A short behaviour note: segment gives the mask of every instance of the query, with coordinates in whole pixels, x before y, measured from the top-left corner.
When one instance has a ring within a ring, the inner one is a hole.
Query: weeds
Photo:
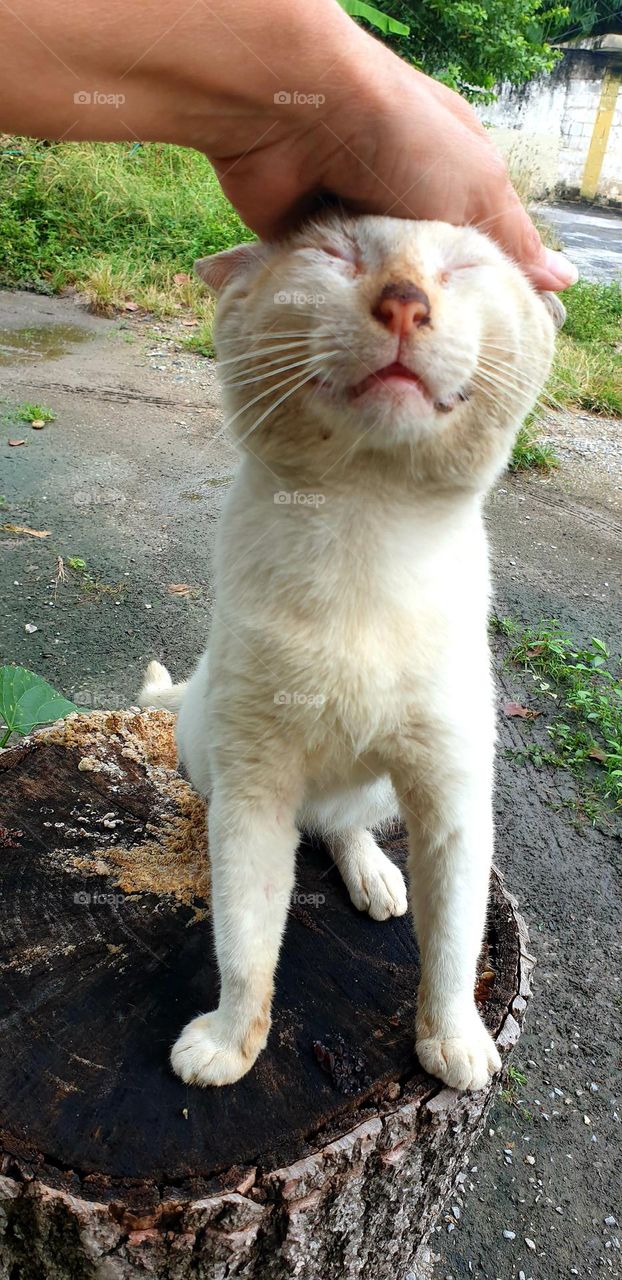
[[[550,751],[537,743],[530,743],[518,754],[537,765],[550,764],[568,769],[578,777],[589,778],[596,793],[618,805],[622,804],[622,686],[619,662],[614,663],[606,646],[595,636],[582,648],[567,634],[556,620],[545,621],[535,628],[519,629],[510,619],[495,619],[494,628],[512,640],[511,660],[531,675],[541,693],[556,703],[559,712],[546,730],[554,745]]]
[[[46,424],[56,420],[56,415],[53,410],[37,404],[33,404],[26,402],[16,407],[14,414],[15,418],[20,421],[26,422],[31,424],[36,423]]]
[[[547,474],[559,465],[559,459],[552,445],[538,438],[538,433],[533,420],[528,419],[520,428],[515,441],[509,465],[510,471],[531,470],[538,470]]]
[[[514,1107],[519,1110],[525,1119],[531,1119],[531,1114],[519,1100],[518,1093],[527,1083],[527,1076],[517,1068],[510,1064],[507,1069],[505,1086],[500,1090],[500,1099],[508,1105]]]
[[[563,331],[558,335],[553,369],[543,396],[544,402],[560,408],[577,408],[601,415],[622,417],[622,288],[618,283],[596,284],[581,280],[563,295],[567,316]],[[510,463],[510,470],[537,470],[548,472],[559,463],[553,446],[538,439],[538,425],[541,419],[541,410],[537,410],[519,431]]]
[[[112,595],[118,598],[123,599],[124,583],[110,584],[102,582],[89,571],[86,561],[82,557],[72,556],[66,559],[66,566],[78,576],[80,590],[86,596],[100,600],[103,596]]]
[[[224,196],[207,158],[195,151],[163,144],[44,143],[18,138],[0,150],[0,231],[3,247],[0,282],[6,285],[28,284],[50,293],[72,284],[85,294],[94,309],[107,312],[132,301],[163,316],[199,303],[204,296],[200,283],[191,275],[194,258],[226,248],[250,235]]]

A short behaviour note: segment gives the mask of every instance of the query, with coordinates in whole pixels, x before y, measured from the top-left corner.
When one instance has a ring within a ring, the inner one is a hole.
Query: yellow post
[[[581,195],[589,201],[595,198],[616,105],[619,88],[622,81],[622,71],[608,68],[604,76],[599,104],[597,111],[582,180]]]

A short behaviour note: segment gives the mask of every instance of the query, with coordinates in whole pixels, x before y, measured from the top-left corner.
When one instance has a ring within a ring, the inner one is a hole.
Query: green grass
[[[36,422],[49,423],[55,421],[56,415],[53,410],[43,406],[26,402],[17,407],[15,411],[15,417],[20,421],[31,423]]]
[[[543,409],[579,409],[610,417],[622,417],[622,288],[619,283],[598,284],[582,280],[562,295],[567,311],[566,323],[558,336],[553,370],[539,407],[519,432],[510,464],[512,470],[536,470],[547,472],[558,463],[553,444],[539,441],[539,425]]]
[[[509,469],[513,471],[537,470],[543,473],[548,473],[560,464],[553,445],[539,439],[538,429],[531,417],[521,426],[515,441],[509,465]]]
[[[528,743],[525,754],[537,765],[549,764],[568,769],[591,787],[594,793],[617,805],[622,805],[622,667],[619,659],[614,660],[602,641],[594,636],[587,645],[581,646],[554,620],[543,621],[538,627],[521,629],[510,619],[495,619],[492,627],[511,640],[510,660],[530,674],[546,706],[554,702],[558,711],[546,729],[552,744],[550,751],[537,742]]]
[[[0,153],[0,234],[2,245],[0,283],[12,286],[23,284],[50,292],[75,285],[96,309],[109,313],[130,300],[162,316],[189,307],[201,314],[202,286],[191,274],[194,258],[228,247],[250,235],[222,193],[208,160],[198,152],[162,144],[43,143],[25,139],[5,141]]]

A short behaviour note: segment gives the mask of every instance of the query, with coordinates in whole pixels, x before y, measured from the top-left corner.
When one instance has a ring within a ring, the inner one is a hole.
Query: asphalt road
[[[622,211],[611,208],[606,210],[587,205],[564,203],[537,206],[538,218],[551,224],[570,258],[575,262],[582,276],[592,281],[603,281],[622,280]]]

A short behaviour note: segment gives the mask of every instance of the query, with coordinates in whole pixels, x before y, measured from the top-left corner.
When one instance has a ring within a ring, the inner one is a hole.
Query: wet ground
[[[568,255],[580,270],[580,274],[588,280],[608,282],[615,279],[622,280],[622,210],[612,208],[602,209],[578,203],[543,204],[537,207],[538,216],[552,225]]]
[[[0,621],[0,660],[15,660],[39,672],[83,706],[124,707],[134,698],[146,659],[164,657],[176,675],[184,675],[205,642],[211,602],[211,553],[216,519],[236,460],[220,432],[222,425],[213,363],[182,350],[170,335],[187,336],[189,329],[137,319],[106,321],[87,315],[73,300],[0,293],[0,359],[3,363],[0,417],[0,547],[3,599]],[[497,859],[529,922],[538,963],[529,1021],[512,1062],[522,1078],[496,1103],[484,1134],[432,1238],[435,1279],[538,1280],[620,1274],[617,1194],[619,1149],[619,1027],[614,1008],[619,997],[619,837],[607,822],[593,827],[567,807],[574,794],[570,779],[506,759],[505,748],[520,748],[530,727],[501,716],[497,800]],[[595,634],[620,651],[622,588],[619,446],[620,424],[577,415],[551,418],[548,429],[562,457],[562,467],[549,479],[509,477],[496,484],[486,515],[493,546],[496,611],[528,623],[555,616],[584,640]],[[503,644],[495,640],[499,698],[533,699],[533,688],[505,665]],[[57,419],[39,431],[17,418],[16,408],[25,402],[53,409]],[[58,580],[58,556],[63,558],[67,581]]]

